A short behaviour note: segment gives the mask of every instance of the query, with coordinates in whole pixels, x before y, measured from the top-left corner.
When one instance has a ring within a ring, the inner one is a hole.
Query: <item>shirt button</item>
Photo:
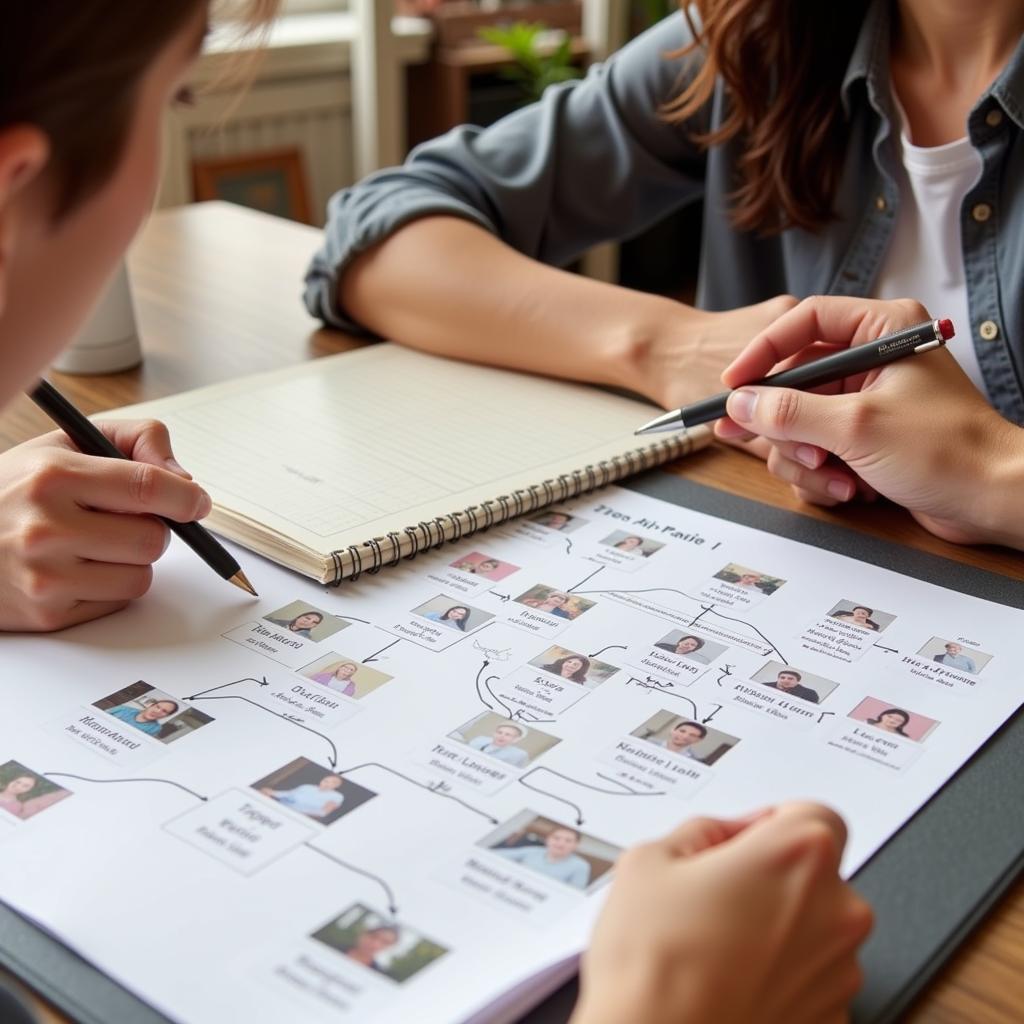
[[[875,205],[877,210],[881,211],[885,211],[887,207],[887,201],[883,195],[879,194],[875,199]]]
[[[982,339],[988,341],[995,340],[999,335],[999,328],[996,322],[991,320],[986,320],[979,325],[979,333]]]
[[[974,220],[979,223],[983,223],[989,220],[992,214],[992,207],[986,203],[979,203],[972,206],[971,215]]]
[[[991,108],[985,116],[985,122],[989,127],[996,128],[1000,126],[1003,120],[1003,112],[997,108]]]

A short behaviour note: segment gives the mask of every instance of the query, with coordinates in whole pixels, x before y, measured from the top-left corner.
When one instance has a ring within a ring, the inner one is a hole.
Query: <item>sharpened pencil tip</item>
[[[234,585],[244,590],[254,597],[259,596],[246,576],[240,569],[239,571],[232,576],[229,581]]]

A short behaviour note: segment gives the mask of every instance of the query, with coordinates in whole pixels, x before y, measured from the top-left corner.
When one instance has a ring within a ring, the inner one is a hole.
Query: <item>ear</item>
[[[15,209],[16,201],[30,183],[37,181],[48,162],[50,149],[47,137],[40,129],[31,125],[14,125],[0,128],[0,316],[5,308],[7,287],[13,253],[17,240]]]

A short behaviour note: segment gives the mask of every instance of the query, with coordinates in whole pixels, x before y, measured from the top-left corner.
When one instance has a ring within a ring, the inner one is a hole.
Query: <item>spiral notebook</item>
[[[105,418],[156,417],[171,429],[176,456],[210,492],[215,506],[207,523],[216,532],[321,582],[333,583],[392,565],[423,550],[555,504],[704,447],[712,436],[706,428],[665,436],[652,443],[638,443],[632,432],[658,411],[653,406],[587,386],[454,361],[384,343],[118,410]]]

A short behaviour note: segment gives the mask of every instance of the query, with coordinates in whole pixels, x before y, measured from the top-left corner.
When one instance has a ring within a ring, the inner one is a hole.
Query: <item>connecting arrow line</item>
[[[526,788],[549,797],[572,808],[575,813],[575,823],[578,825],[584,825],[584,820],[581,808],[573,802],[565,798],[553,794],[548,791],[532,785],[526,781],[526,775],[519,778],[518,782]]]
[[[373,661],[378,660],[377,656],[382,654],[392,647],[401,642],[401,638],[395,640],[381,649],[367,657],[363,660],[363,664],[367,664]]]
[[[719,687],[723,686],[722,680],[732,675],[732,666],[728,664],[724,664],[722,667],[722,671],[716,681]]]
[[[656,681],[646,682],[631,676],[628,681],[648,690],[653,690],[686,702],[693,708],[692,720],[699,721],[703,724],[710,720],[722,706],[717,704],[717,710],[704,719],[700,719],[698,710],[693,700],[682,694],[668,691],[674,685],[670,683],[661,684]]]
[[[492,590],[487,593],[500,599],[503,603],[507,603],[511,599],[510,595],[501,593]]]
[[[576,824],[580,825],[584,823],[582,811],[578,805],[569,800],[529,783],[526,779],[539,772],[546,772],[577,786],[609,796],[661,796],[666,795],[664,791],[641,792],[633,789],[617,780],[609,779],[599,773],[599,777],[613,782],[622,788],[616,790],[612,790],[579,780],[543,766],[538,766],[527,771],[518,781],[527,788],[561,802],[573,808],[576,813]]]
[[[503,709],[509,718],[513,718],[513,713],[510,707],[502,701],[499,697],[495,695],[489,684],[491,681],[500,679],[497,675],[489,677],[483,681],[483,685],[487,692]]]
[[[362,875],[377,883],[384,890],[388,903],[389,914],[397,915],[399,911],[393,891],[384,879],[368,871],[343,860],[308,842],[302,845],[318,854],[352,872]]]
[[[190,700],[239,700],[251,705],[295,726],[311,733],[321,738],[329,745],[331,752],[329,763],[332,769],[336,769],[338,754],[335,743],[327,736],[305,725],[286,714],[280,713],[240,695],[224,695],[216,696],[186,698]]]
[[[747,626],[760,636],[765,642],[778,656],[783,663],[788,665],[789,663],[782,653],[757,627],[745,620],[730,616],[724,615],[721,611],[713,610],[712,614],[720,618]]]
[[[578,593],[585,594],[591,593],[620,594],[639,594],[661,592],[673,593],[694,602],[704,609],[694,622],[707,612],[727,621],[739,623],[750,628],[774,651],[785,664],[789,663],[775,645],[753,624],[742,619],[726,615],[716,609],[713,604],[710,608],[693,596],[674,588],[659,587],[631,590],[615,589],[584,591]]]
[[[609,645],[589,655],[590,658],[594,658],[608,650],[615,649],[628,650],[627,646],[621,645]]]
[[[171,780],[155,778],[101,779],[92,778],[64,772],[46,772],[42,774],[47,777],[59,777],[70,778],[91,783],[103,784],[112,783],[129,783],[136,782],[165,784],[181,790],[193,796],[202,801],[206,802],[208,798],[178,783]]]
[[[353,621],[371,625],[369,621],[364,619],[340,613],[335,613],[336,617],[345,619],[349,621]]]
[[[499,821],[486,812],[474,807],[460,798],[442,790],[436,785],[423,783],[381,763],[375,762],[367,762],[348,768],[339,770],[339,774],[346,776],[355,771],[370,767],[379,768],[402,779],[410,784],[439,796],[453,801],[476,814],[487,819],[491,824],[498,825]]]
[[[701,724],[706,724],[711,721],[718,712],[722,709],[723,705],[716,705],[715,710],[711,714],[699,720]]]
[[[571,554],[572,550],[572,543],[571,539],[567,537],[563,537],[566,543],[566,550],[567,554]]]
[[[899,653],[898,649],[889,648],[879,644],[875,643],[873,646],[888,652],[895,653]]]
[[[568,589],[567,593],[573,593],[577,588],[582,586],[595,576],[603,571],[604,567],[603,564],[578,583]]]
[[[486,701],[481,692],[481,676],[484,670],[489,666],[490,662],[485,658],[480,668],[477,673],[475,680],[475,687],[479,699],[489,710],[494,711],[494,707]]]
[[[260,678],[250,677],[245,677],[198,693],[184,699],[191,701],[206,694],[212,693],[244,682],[256,682],[262,687],[270,685],[265,676]]]
[[[824,711],[819,714],[818,720],[818,724],[821,724],[825,717],[826,716],[834,715],[835,712],[828,711]]]

